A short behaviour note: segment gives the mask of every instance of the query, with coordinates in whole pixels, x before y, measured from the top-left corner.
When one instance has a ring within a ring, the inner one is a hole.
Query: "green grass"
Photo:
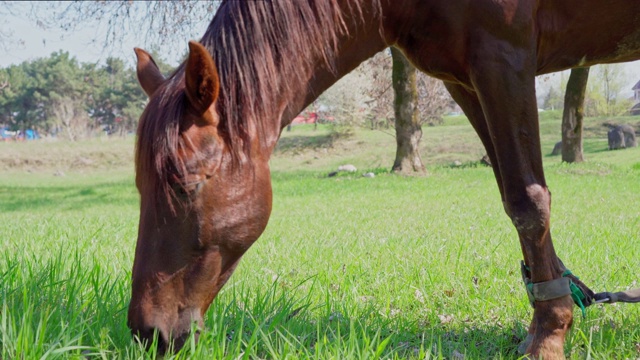
[[[531,313],[517,267],[521,255],[516,234],[503,211],[491,169],[479,166],[450,167],[455,160],[470,164],[484,153],[470,128],[458,119],[448,119],[444,126],[425,128],[423,144],[430,175],[415,179],[385,173],[394,156],[393,137],[380,131],[356,130],[354,136],[327,144],[329,129],[294,128],[273,159],[274,208],[267,231],[248,253],[207,314],[200,343],[167,358],[182,359],[401,359],[478,358],[517,359],[515,348],[525,334]],[[133,140],[91,141],[78,145],[60,143],[10,144],[0,144],[0,153],[13,153],[21,163],[7,165],[0,179],[0,359],[80,358],[155,358],[132,341],[125,323],[130,287],[130,273],[137,230],[138,202],[129,158],[116,161],[132,151]],[[559,255],[572,270],[597,291],[616,291],[637,286],[640,270],[640,149],[606,152],[606,143],[595,137],[585,139],[587,163],[569,165],[547,155],[558,138],[559,121],[551,116],[541,121],[547,179],[553,193],[552,232]],[[636,358],[640,356],[640,307],[625,304],[590,308],[584,320],[577,310],[574,326],[567,339],[566,354],[572,359]],[[23,160],[46,157],[50,153],[93,160],[82,166],[51,159],[26,167]],[[327,178],[326,173],[345,163],[352,163],[360,169],[356,174]],[[359,177],[367,169],[379,174],[373,179]]]

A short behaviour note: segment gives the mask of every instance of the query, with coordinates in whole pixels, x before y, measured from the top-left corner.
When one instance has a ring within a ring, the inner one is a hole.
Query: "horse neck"
[[[567,1],[541,0],[537,13],[537,23],[539,30],[538,68],[540,73],[551,72],[577,66],[588,66],[600,63],[610,63],[636,60],[640,58],[640,1],[618,0],[603,1],[597,0],[571,0]]]
[[[245,74],[261,74],[255,88],[260,89],[250,98],[238,96],[226,102],[223,108],[227,118],[242,113],[241,120],[251,140],[253,148],[259,148],[262,154],[270,154],[279,138],[281,130],[297,115],[326,89],[365,60],[385,48],[380,29],[380,14],[373,4],[377,1],[367,0],[360,0],[360,10],[354,10],[354,0],[336,0],[344,18],[331,24],[323,23],[314,23],[309,26],[291,25],[281,18],[271,18],[276,28],[295,33],[307,31],[312,32],[315,25],[321,25],[323,31],[334,31],[336,38],[326,41],[330,44],[330,50],[325,50],[328,46],[318,46],[318,39],[326,35],[306,34],[304,45],[308,48],[297,50],[294,55],[290,55],[292,49],[284,50],[275,41],[253,41],[249,46],[242,39],[233,41],[235,47],[222,50],[226,53],[216,53],[216,43],[227,28],[239,27],[232,23],[237,18],[224,13],[220,18],[215,18],[205,36],[213,56],[231,67],[235,67],[227,78],[228,84],[222,83],[221,93],[225,92],[225,84],[235,88],[240,93],[253,84],[241,79],[250,75]],[[246,24],[253,19],[244,19],[243,27],[258,28],[256,24]],[[246,2],[243,6],[262,6],[258,3]],[[243,61],[233,63],[237,57],[243,57]],[[231,11],[235,8],[230,6],[224,11]],[[246,105],[247,101],[253,101],[252,105]],[[228,3],[228,5],[237,5],[241,3]],[[305,2],[299,2],[300,6],[304,6]]]
[[[292,119],[296,116],[316,99],[328,88],[363,62],[387,47],[383,38],[377,22],[372,21],[356,29],[350,29],[349,36],[340,37],[338,46],[332,66],[328,65],[322,58],[312,59],[317,66],[310,71],[296,79],[299,91],[295,92],[292,99],[280,99],[280,101],[285,100],[286,106],[279,117],[278,132],[290,124]]]

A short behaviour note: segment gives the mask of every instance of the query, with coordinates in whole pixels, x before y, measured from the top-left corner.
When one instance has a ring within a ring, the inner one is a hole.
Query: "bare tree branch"
[[[185,0],[171,1],[140,1],[116,0],[114,1],[76,1],[69,3],[53,2],[41,3],[35,2],[31,4],[31,11],[37,25],[44,29],[60,29],[66,32],[86,31],[87,27],[105,27],[104,36],[100,40],[104,49],[111,49],[123,42],[128,35],[140,36],[147,46],[158,47],[177,34],[184,34],[183,38],[192,34],[196,24],[212,18],[220,1],[189,1]],[[167,51],[176,51],[174,48]]]
[[[16,37],[15,32],[11,29],[6,28],[6,24],[0,22],[0,50],[9,51],[10,46],[17,44],[22,44],[25,42],[21,39]],[[12,2],[0,2],[0,18],[7,18],[10,16],[16,16],[19,11],[19,4]]]
[[[393,107],[394,92],[390,91],[392,87],[391,75],[392,71],[392,62],[390,53],[387,50],[379,53],[371,59],[366,62],[366,66],[362,67],[365,76],[372,78],[373,82],[371,86],[364,90],[369,99],[364,103],[370,108],[372,115],[378,119],[377,121],[386,121],[389,126],[393,126],[394,122]],[[420,124],[429,124],[440,123],[447,108],[451,106],[452,100],[441,81],[428,76],[418,71],[417,77],[418,102],[417,102]]]

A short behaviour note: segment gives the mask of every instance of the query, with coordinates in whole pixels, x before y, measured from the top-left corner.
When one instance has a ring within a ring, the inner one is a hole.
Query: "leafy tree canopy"
[[[124,133],[133,130],[147,100],[146,96],[137,83],[135,70],[128,68],[123,60],[116,58],[108,58],[104,64],[80,63],[67,52],[59,51],[45,57],[0,69],[0,126],[6,126],[13,130],[36,129],[42,134],[65,134],[72,139],[95,130]],[[164,71],[169,72],[171,68],[156,55],[156,60]]]

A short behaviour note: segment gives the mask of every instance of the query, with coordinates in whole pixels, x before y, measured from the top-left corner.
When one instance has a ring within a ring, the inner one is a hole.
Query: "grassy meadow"
[[[519,273],[520,248],[515,230],[503,210],[491,169],[477,164],[484,151],[464,117],[449,117],[442,126],[424,127],[423,156],[430,175],[412,178],[388,174],[396,150],[392,131],[354,130],[350,136],[337,136],[326,127],[299,126],[284,134],[272,162],[274,206],[268,229],[250,250],[208,312],[199,342],[166,359],[514,359],[532,314]],[[74,143],[42,141],[27,143],[0,143],[0,359],[147,359],[156,357],[132,341],[125,323],[138,218],[138,197],[133,181],[133,138],[99,139]],[[586,119],[585,164],[561,164],[559,157],[548,156],[559,136],[559,113],[542,113],[541,127],[547,179],[553,193],[552,232],[557,251],[568,267],[596,291],[619,291],[640,285],[640,148],[607,152],[605,119]],[[593,305],[583,319],[576,307],[573,330],[568,335],[565,351],[569,359],[640,359],[640,306],[631,304]],[[359,172],[328,178],[327,174],[346,162],[355,165]],[[640,126],[638,118],[619,118],[614,121]],[[360,176],[368,170],[377,174],[374,179]]]

